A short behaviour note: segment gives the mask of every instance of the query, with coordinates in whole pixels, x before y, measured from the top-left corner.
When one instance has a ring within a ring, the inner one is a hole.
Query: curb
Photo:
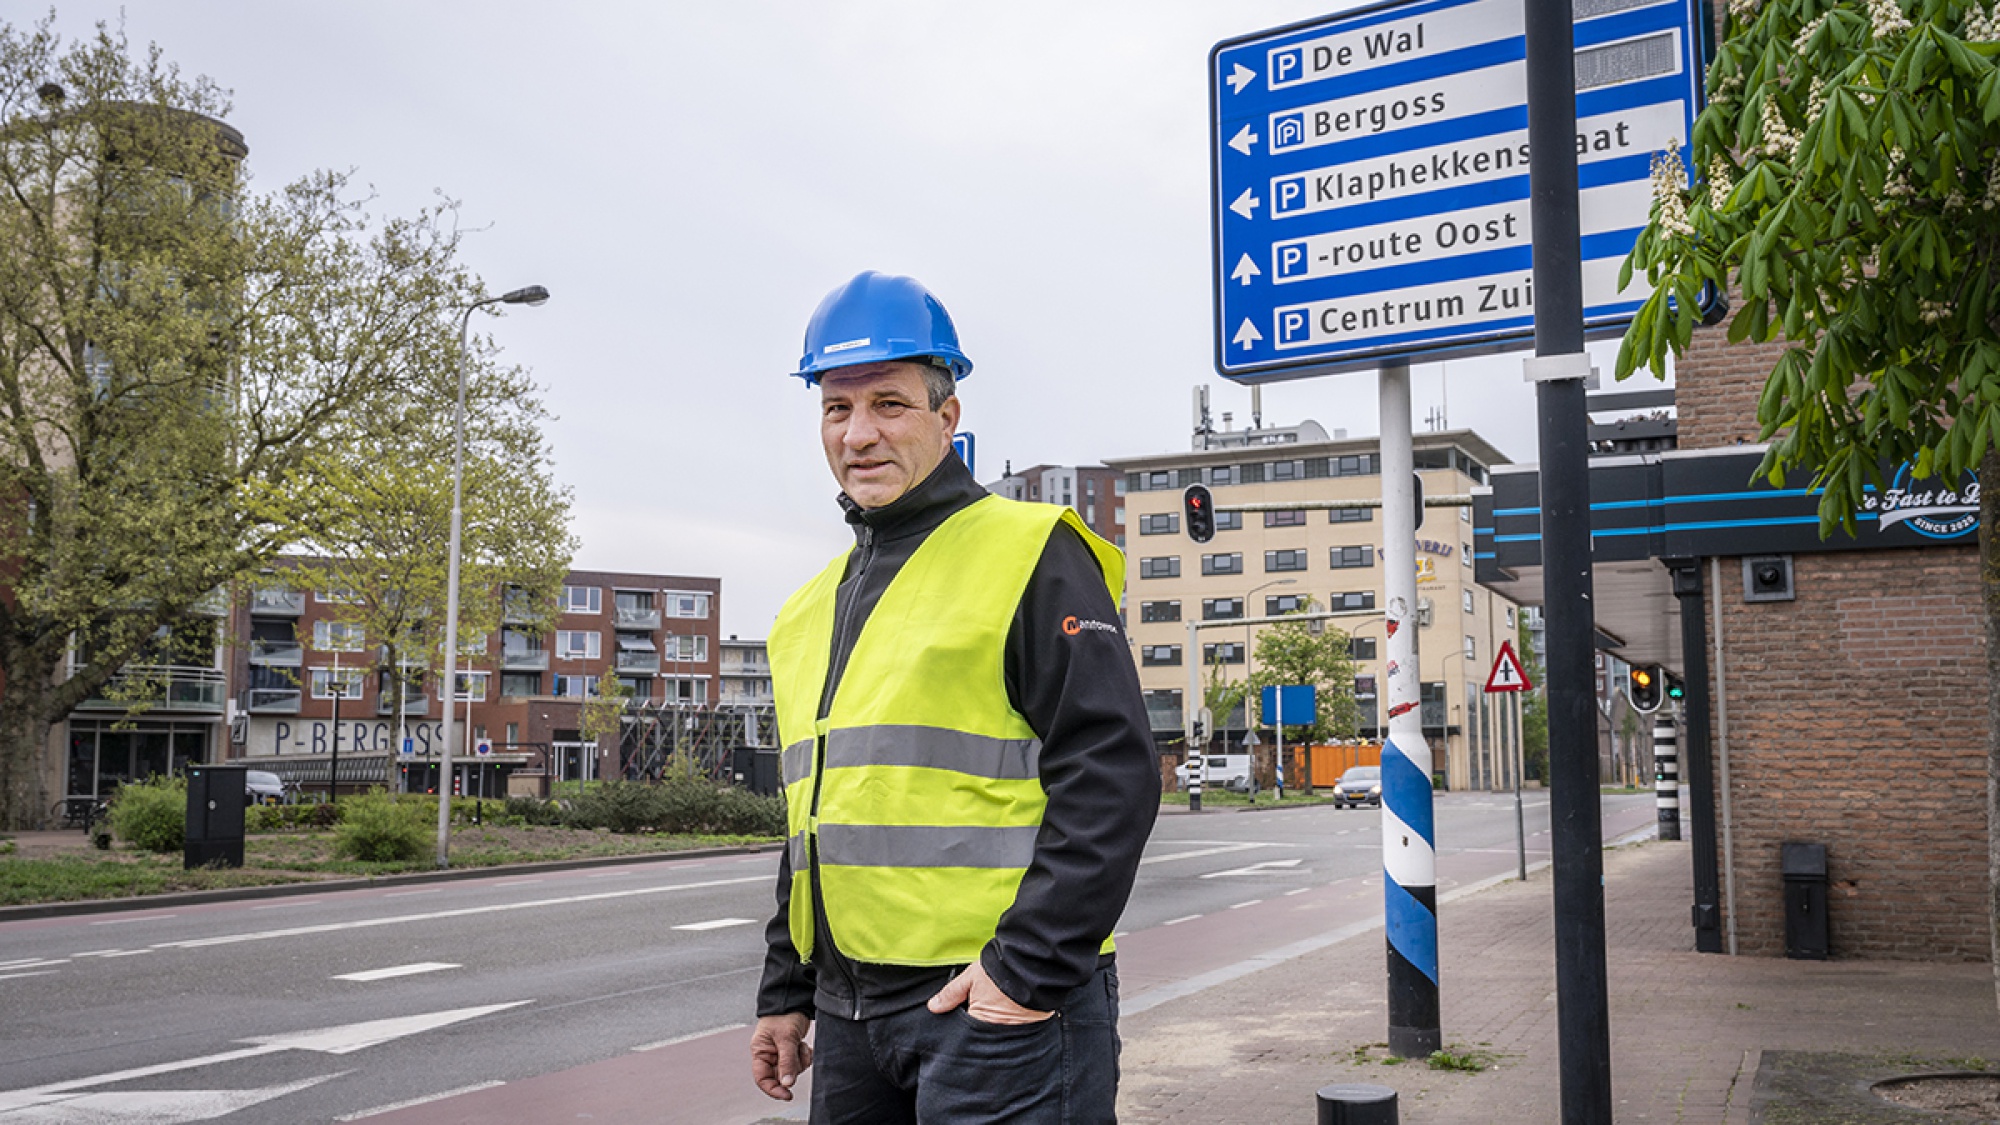
[[[781,850],[783,843],[690,849],[686,851],[458,868],[436,871],[183,892],[122,898],[43,903],[0,907],[0,923],[60,917],[145,910],[167,907],[298,896],[394,886],[463,881],[499,875],[563,871],[606,866],[624,866],[698,858],[755,854]]]

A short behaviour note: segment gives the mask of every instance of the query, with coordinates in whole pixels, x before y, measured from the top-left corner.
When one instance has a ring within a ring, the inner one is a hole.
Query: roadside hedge
[[[180,852],[184,846],[187,803],[186,780],[176,776],[157,776],[142,781],[126,783],[118,789],[109,806],[109,817],[112,831],[120,839],[140,849],[157,853]]]

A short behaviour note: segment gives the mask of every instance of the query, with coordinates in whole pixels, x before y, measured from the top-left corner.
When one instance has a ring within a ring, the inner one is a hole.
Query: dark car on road
[[[1380,766],[1357,766],[1346,771],[1334,787],[1334,805],[1338,808],[1367,805],[1380,806],[1381,802]]]

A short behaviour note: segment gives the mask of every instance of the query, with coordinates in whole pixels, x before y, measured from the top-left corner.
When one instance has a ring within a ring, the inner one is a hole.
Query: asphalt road
[[[596,1103],[596,1119],[738,1122],[788,1110],[750,1089],[743,1050],[777,859],[776,852],[436,884],[0,924],[0,1124],[47,1123],[320,1122],[375,1116],[379,1122],[546,1121]],[[1272,812],[1163,813],[1119,932],[1127,1008],[1159,1004],[1380,918],[1379,818],[1371,812],[1320,807]],[[1516,869],[1513,799],[1484,793],[1438,795],[1440,895]],[[1653,799],[1645,794],[1604,799],[1607,839],[1650,825]],[[1527,795],[1528,862],[1546,859],[1547,796]]]

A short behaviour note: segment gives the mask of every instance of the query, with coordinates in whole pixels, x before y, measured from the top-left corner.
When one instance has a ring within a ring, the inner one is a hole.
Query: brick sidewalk
[[[1510,882],[1441,907],[1442,1023],[1447,1049],[1491,1052],[1495,1066],[1476,1074],[1356,1059],[1355,1053],[1385,1040],[1384,945],[1379,929],[1223,986],[1125,1018],[1120,1120],[1131,1124],[1276,1125],[1313,1122],[1315,1089],[1334,1082],[1373,1082],[1398,1089],[1403,1123],[1553,1122],[1559,1119],[1551,884],[1546,869],[1525,884]],[[1991,970],[1984,964],[1836,961],[1817,963],[1694,953],[1687,915],[1692,896],[1688,844],[1649,842],[1606,852],[1605,865],[1614,1102],[1618,1122],[1749,1122],[1748,1096],[1763,1049],[2000,1058],[2000,1025]]]

